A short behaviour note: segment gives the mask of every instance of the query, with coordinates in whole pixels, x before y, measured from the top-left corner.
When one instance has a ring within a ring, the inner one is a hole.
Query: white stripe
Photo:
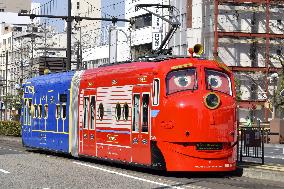
[[[141,181],[150,183],[158,185],[172,188],[181,189],[181,187],[171,186],[167,184],[153,181],[137,177],[133,176],[118,172],[113,171],[98,167],[82,163],[77,162],[73,162],[73,163],[84,166],[96,169],[102,171],[118,175],[125,177],[130,178]]]
[[[11,173],[5,170],[1,169],[0,169],[0,172],[2,172],[6,174]]]

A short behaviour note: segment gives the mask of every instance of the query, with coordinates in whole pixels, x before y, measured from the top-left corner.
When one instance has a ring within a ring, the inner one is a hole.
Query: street
[[[28,151],[23,148],[18,140],[6,140],[0,139],[0,178],[1,184],[0,188],[78,188],[222,188],[226,189],[243,188],[284,188],[284,183],[275,182],[264,180],[260,180],[223,174],[181,173],[169,173],[159,172],[147,169],[132,167],[90,159],[77,159],[69,156],[34,150]]]

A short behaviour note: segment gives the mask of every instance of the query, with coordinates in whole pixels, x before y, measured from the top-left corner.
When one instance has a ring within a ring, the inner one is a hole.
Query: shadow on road
[[[79,158],[71,156],[72,155],[61,153],[48,151],[33,149],[26,150],[33,153],[37,153],[47,155],[64,158],[72,160],[78,160],[82,162],[96,164],[100,165],[109,166],[109,168],[116,168],[127,171],[133,171],[150,174],[154,175],[167,177],[186,178],[218,178],[237,177],[241,177],[243,173],[243,169],[239,166],[236,171],[226,172],[167,172],[163,170],[157,170],[150,168],[152,167],[147,167],[136,164],[127,163],[120,161],[114,161],[92,157],[79,157]]]

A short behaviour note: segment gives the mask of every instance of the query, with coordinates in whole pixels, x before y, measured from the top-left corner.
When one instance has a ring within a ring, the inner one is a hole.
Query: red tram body
[[[235,91],[233,75],[224,64],[214,61],[197,58],[169,58],[158,61],[126,63],[86,70],[81,77],[79,89],[78,142],[78,154],[150,166],[156,168],[162,168],[168,171],[231,171],[236,169],[236,147],[237,135]]]

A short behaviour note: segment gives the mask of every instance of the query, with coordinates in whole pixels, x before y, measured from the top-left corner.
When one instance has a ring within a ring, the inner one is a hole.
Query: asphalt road
[[[68,156],[39,151],[26,151],[18,141],[9,141],[0,139],[0,188],[39,188],[43,189],[52,188],[195,188],[204,189],[213,188],[228,189],[253,188],[257,189],[278,188],[284,188],[284,183],[273,182],[223,174],[205,174],[187,173],[171,174],[144,169],[109,163],[90,159],[76,159]]]

